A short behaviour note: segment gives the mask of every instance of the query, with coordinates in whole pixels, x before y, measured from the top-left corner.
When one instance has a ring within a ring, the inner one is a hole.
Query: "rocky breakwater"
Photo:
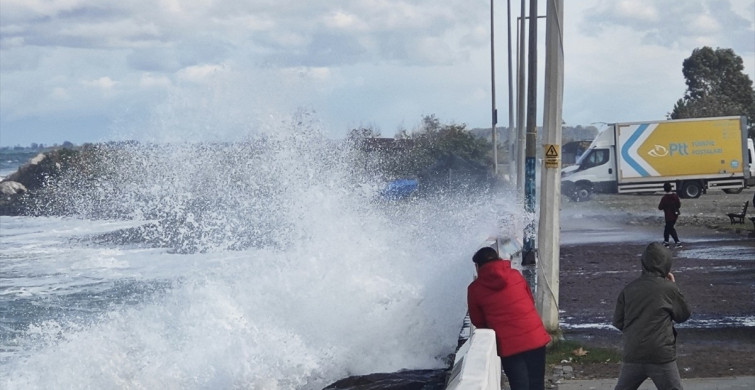
[[[2,186],[6,192],[0,198],[0,216],[62,216],[85,219],[130,221],[131,227],[81,239],[104,245],[129,245],[166,248],[178,253],[192,253],[213,250],[236,250],[254,247],[280,246],[288,241],[291,224],[283,218],[289,199],[286,185],[287,175],[275,169],[255,169],[260,161],[277,156],[285,146],[263,141],[233,144],[176,144],[156,145],[131,142],[84,145],[78,148],[49,151],[33,158],[4,180]]]
[[[58,149],[40,153],[31,159],[17,170],[0,181],[0,215],[11,216],[31,214],[30,200],[35,197],[38,191],[50,180],[60,175],[63,171],[64,167],[68,167],[71,159],[77,152],[71,149]]]

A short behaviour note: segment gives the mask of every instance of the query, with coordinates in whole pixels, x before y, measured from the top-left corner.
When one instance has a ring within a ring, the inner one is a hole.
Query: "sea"
[[[340,379],[364,374],[447,368],[466,312],[466,287],[474,275],[470,256],[491,236],[514,234],[531,219],[504,189],[445,191],[398,200],[383,200],[379,194],[387,183],[351,150],[314,129],[295,123],[229,143],[128,143],[101,160],[96,175],[69,174],[45,189],[45,201],[37,204],[37,216],[0,216],[0,389],[320,389]],[[5,174],[18,166],[5,164]]]
[[[24,148],[19,150],[8,148],[0,149],[0,181],[18,169],[18,167],[27,162],[41,151]]]

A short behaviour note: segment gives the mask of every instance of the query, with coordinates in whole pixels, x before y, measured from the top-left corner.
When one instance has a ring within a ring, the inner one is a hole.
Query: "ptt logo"
[[[681,155],[689,155],[688,151],[687,144],[683,143],[671,143],[667,149],[665,146],[655,144],[657,145],[647,153],[652,157],[660,157],[673,156],[674,154]]]

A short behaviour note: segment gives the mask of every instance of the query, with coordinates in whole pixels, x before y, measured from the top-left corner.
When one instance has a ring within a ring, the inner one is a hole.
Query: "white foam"
[[[55,303],[59,309],[36,318],[7,350],[14,351],[0,366],[3,387],[10,389],[59,388],[213,388],[316,389],[350,375],[444,366],[443,358],[453,352],[466,308],[466,287],[472,278],[471,256],[485,238],[498,234],[517,234],[524,218],[513,204],[490,205],[491,194],[470,194],[387,204],[374,200],[376,186],[364,178],[351,176],[349,162],[323,148],[316,136],[290,137],[259,155],[247,145],[232,146],[234,153],[191,145],[132,151],[113,168],[114,181],[96,185],[93,198],[60,193],[59,203],[81,214],[73,218],[14,218],[4,225],[2,267],[13,267],[10,286],[0,297],[20,305],[27,299]],[[159,228],[149,238],[166,238],[167,247],[151,249],[117,245],[99,246],[78,239],[150,222],[164,216],[186,216],[181,224]],[[115,222],[78,219],[98,212],[121,217],[127,227]],[[193,247],[200,251],[189,254],[174,254],[171,250]],[[244,241],[258,233],[264,241]]]

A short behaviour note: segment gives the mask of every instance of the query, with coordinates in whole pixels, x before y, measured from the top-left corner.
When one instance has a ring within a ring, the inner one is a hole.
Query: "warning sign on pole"
[[[545,168],[559,168],[560,164],[560,145],[554,144],[545,144]]]

